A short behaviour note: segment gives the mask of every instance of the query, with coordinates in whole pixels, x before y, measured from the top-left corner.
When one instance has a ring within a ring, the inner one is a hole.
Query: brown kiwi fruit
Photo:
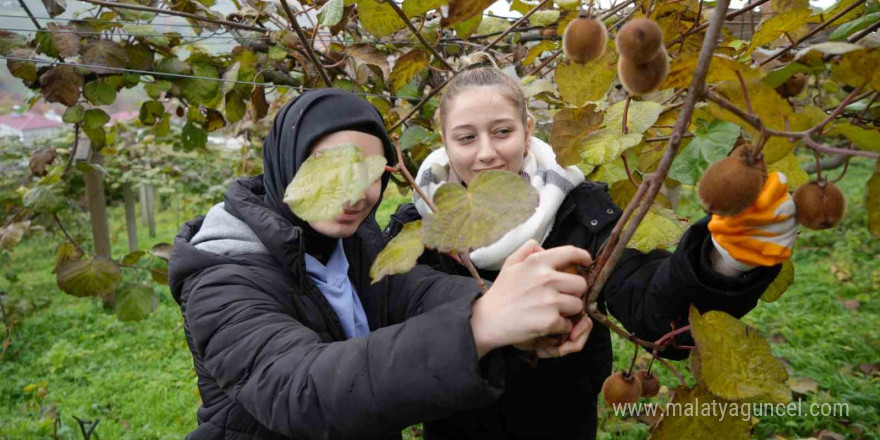
[[[577,63],[584,63],[595,60],[603,54],[606,47],[607,39],[607,30],[604,24],[600,21],[594,18],[582,15],[568,24],[563,35],[563,50],[568,58]]]
[[[635,377],[641,382],[641,396],[646,397],[654,397],[660,392],[660,383],[658,378],[650,372],[645,370],[640,370],[635,373]]]
[[[644,64],[635,64],[629,59],[623,56],[619,57],[618,64],[618,72],[621,83],[632,95],[641,95],[649,93],[657,89],[664,81],[668,72],[668,66],[667,53],[665,49],[661,48],[653,59]]]
[[[609,376],[604,382],[602,388],[603,396],[606,402],[613,405],[616,404],[635,403],[642,394],[642,389],[641,382],[632,375],[628,375],[624,372],[619,372]]]
[[[617,49],[621,57],[625,57],[635,64],[639,65],[647,63],[654,58],[663,46],[663,35],[660,26],[652,20],[645,18],[640,18],[628,21],[618,32],[616,38],[616,43]]]
[[[706,170],[698,184],[698,197],[701,204],[707,212],[724,216],[733,216],[743,211],[752,205],[758,197],[763,187],[768,172],[761,153],[755,153],[753,148],[747,144],[735,149],[729,156],[714,163]]]
[[[802,73],[796,73],[776,88],[777,93],[786,98],[796,96],[803,92],[807,85],[808,76]]]
[[[838,225],[845,215],[846,202],[844,196],[837,186],[830,182],[823,181],[812,181],[799,187],[792,196],[796,207],[796,221],[807,228],[817,230],[828,229]]]

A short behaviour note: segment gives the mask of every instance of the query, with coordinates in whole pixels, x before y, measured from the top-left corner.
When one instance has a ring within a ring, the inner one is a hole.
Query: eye
[[[506,136],[513,132],[514,131],[508,128],[502,128],[495,131],[495,135]]]
[[[456,138],[456,141],[460,143],[468,143],[474,140],[476,136],[472,135],[464,135]]]

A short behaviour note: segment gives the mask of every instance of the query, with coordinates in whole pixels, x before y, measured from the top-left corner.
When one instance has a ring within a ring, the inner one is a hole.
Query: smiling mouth
[[[500,165],[493,167],[485,168],[474,170],[476,172],[480,172],[490,170],[499,170],[504,168],[506,166],[504,165]]]

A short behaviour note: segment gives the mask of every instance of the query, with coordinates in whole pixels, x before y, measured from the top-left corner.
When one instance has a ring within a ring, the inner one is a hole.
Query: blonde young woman
[[[473,251],[470,256],[485,279],[494,280],[503,261],[523,242],[534,239],[547,249],[570,244],[596,254],[623,211],[611,201],[606,183],[587,181],[577,168],[557,165],[552,147],[531,135],[535,122],[529,113],[519,84],[483,56],[471,65],[448,85],[439,108],[444,148],[429,154],[415,179],[429,198],[446,182],[467,183],[483,170],[505,170],[521,174],[540,194],[540,204],[533,216],[492,245]],[[746,212],[730,218],[705,218],[690,226],[674,252],[657,250],[647,254],[628,248],[599,297],[599,310],[608,311],[640,338],[654,340],[672,329],[687,325],[688,307],[693,303],[700,311],[721,310],[739,318],[752,309],[779,271],[781,262],[790,257],[795,238],[794,205],[788,195],[783,174],[771,174],[757,202]],[[534,369],[526,361],[526,357],[510,351],[505,363],[505,391],[497,403],[425,423],[425,439],[591,439],[596,437],[597,397],[605,378],[611,373],[612,351],[608,329],[596,323],[584,350],[558,359],[539,361]],[[419,219],[431,211],[417,193],[412,203],[400,206],[384,233],[392,238],[405,223]],[[428,250],[419,261],[451,274],[467,274],[467,270],[453,259]],[[688,351],[668,349],[661,354],[672,359],[683,359]],[[683,345],[693,345],[685,333],[676,340]]]

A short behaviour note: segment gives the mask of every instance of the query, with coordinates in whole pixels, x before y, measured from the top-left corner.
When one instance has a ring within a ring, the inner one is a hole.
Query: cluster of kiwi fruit
[[[665,79],[669,68],[666,49],[663,44],[662,30],[655,21],[645,18],[639,18],[630,21],[621,28],[616,37],[616,43],[619,54],[618,73],[622,84],[632,95],[643,95],[656,90]],[[585,63],[595,60],[603,54],[607,44],[607,29],[602,22],[582,11],[579,16],[566,27],[563,37],[563,50],[568,58],[577,63]]]
[[[627,22],[616,35],[616,43],[619,54],[618,65],[618,74],[623,86],[633,95],[641,95],[649,93],[657,89],[663,82],[667,75],[669,66],[667,53],[663,41],[662,31],[658,24],[652,20],[645,18],[638,18]]]
[[[654,397],[660,392],[660,383],[657,377],[649,371],[643,370],[639,370],[631,374],[625,371],[616,373],[611,375],[604,381],[602,391],[603,397],[608,404],[615,405],[630,403],[635,403],[639,397]]]
[[[698,184],[697,192],[700,203],[707,212],[723,216],[737,215],[752,206],[759,196],[767,176],[767,168],[762,155],[754,146],[743,141],[736,146],[729,156],[714,163],[706,170]],[[793,195],[796,211],[796,221],[805,227],[816,230],[833,228],[843,219],[845,211],[845,198],[837,186],[825,179],[812,181],[799,187]]]

